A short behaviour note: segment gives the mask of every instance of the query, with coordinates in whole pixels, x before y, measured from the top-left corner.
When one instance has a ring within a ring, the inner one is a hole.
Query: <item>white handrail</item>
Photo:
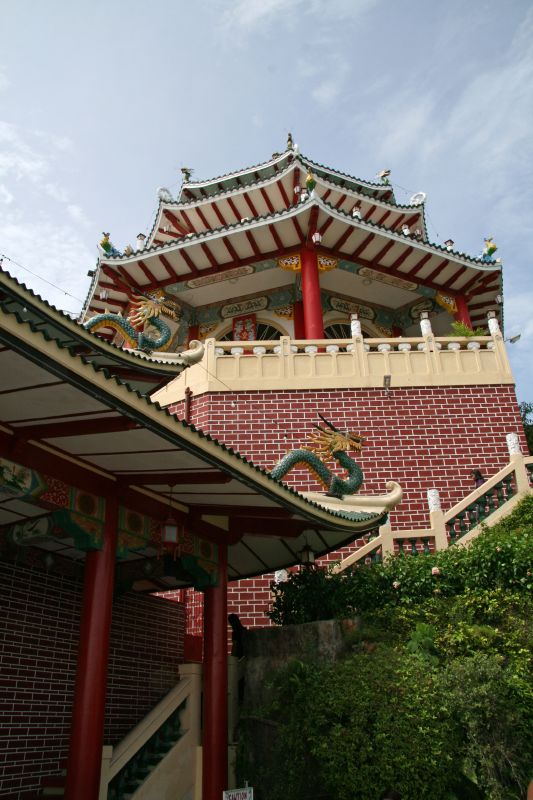
[[[108,788],[109,784],[163,724],[175,710],[185,702],[186,704],[181,721],[184,735],[188,732],[194,733],[189,746],[196,747],[200,744],[200,720],[199,716],[201,687],[201,666],[196,664],[182,664],[180,668],[180,681],[165,696],[116,747],[104,746],[103,751],[99,800],[107,800]]]

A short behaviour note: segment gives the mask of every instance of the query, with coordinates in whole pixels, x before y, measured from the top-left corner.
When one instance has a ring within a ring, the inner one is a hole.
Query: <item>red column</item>
[[[456,321],[461,322],[465,324],[471,328],[472,326],[471,319],[469,313],[467,302],[463,295],[457,295],[455,299],[456,301],[457,311],[454,316]]]
[[[300,299],[300,301],[295,301],[293,305],[294,339],[306,339],[305,335],[304,312],[303,303]]]
[[[228,653],[227,638],[227,547],[221,544],[219,548],[219,581],[218,586],[206,589],[204,603],[204,717],[203,740],[203,789],[202,800],[221,800],[223,792],[227,787],[228,771],[228,725],[227,692],[228,683],[227,664]]]
[[[77,669],[73,705],[73,711],[65,794],[66,800],[98,800],[103,740],[104,717],[113,593],[118,520],[118,503],[116,498],[107,498],[103,546],[101,550],[88,552],[86,557]]]
[[[316,252],[312,249],[305,247],[301,250],[301,264],[302,292],[304,313],[305,339],[324,339],[324,333],[320,291],[318,264]]]
[[[189,344],[192,340],[196,340],[198,339],[199,331],[199,326],[197,325],[191,325],[189,326],[188,335],[188,342]]]

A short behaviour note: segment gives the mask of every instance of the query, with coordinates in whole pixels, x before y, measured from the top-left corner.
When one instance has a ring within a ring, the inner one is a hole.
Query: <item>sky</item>
[[[387,167],[399,202],[406,202],[414,192],[425,191],[430,240],[440,242],[452,237],[458,249],[477,256],[486,236],[494,236],[504,266],[505,336],[522,335],[519,342],[508,347],[520,400],[533,401],[533,8],[529,0],[442,0],[241,0],[127,0],[46,0],[0,0],[0,248],[5,268],[58,308],[77,313],[90,287],[87,271],[95,266],[102,231],[108,231],[119,250],[151,227],[157,205],[157,187],[179,191],[181,165],[194,168],[194,180],[206,179],[268,160],[274,151],[284,151],[288,130],[306,157],[369,181]]]

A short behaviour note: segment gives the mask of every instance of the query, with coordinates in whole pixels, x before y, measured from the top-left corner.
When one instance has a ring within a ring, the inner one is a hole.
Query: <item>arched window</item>
[[[325,338],[330,339],[348,339],[352,338],[350,323],[338,322],[336,323],[331,323],[325,326],[324,333]],[[363,339],[369,336],[367,331],[363,330],[362,333]]]
[[[271,324],[267,323],[258,322],[256,326],[256,340],[261,341],[279,340],[282,335],[284,335],[281,331]],[[219,341],[233,341],[233,331],[231,329],[221,336],[217,337]]]

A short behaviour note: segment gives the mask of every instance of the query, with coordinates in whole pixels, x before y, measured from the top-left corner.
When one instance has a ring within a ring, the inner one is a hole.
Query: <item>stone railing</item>
[[[120,800],[134,794],[142,785],[145,797],[166,796],[170,793],[175,798],[187,797],[197,800],[201,797],[201,782],[199,778],[199,762],[201,758],[201,711],[201,666],[196,664],[182,664],[180,668],[181,680],[135,728],[116,747],[104,746],[103,750],[99,800]]]
[[[533,494],[533,457],[524,457],[516,447],[517,434],[509,434],[507,438],[510,454],[510,463],[496,473],[446,512],[442,511],[437,490],[429,489],[428,496],[430,527],[426,529],[401,530],[393,531],[389,524],[381,527],[378,536],[370,540],[336,566],[334,571],[339,572],[358,563],[380,562],[385,556],[397,553],[412,555],[446,549],[453,544],[466,545],[480,533],[484,524],[491,526],[510,513],[518,502],[527,494]]]
[[[346,388],[381,388],[387,392],[402,387],[431,386],[451,386],[514,383],[502,334],[479,337],[435,337],[429,336],[382,339],[364,339],[360,336],[336,340],[291,340],[288,336],[276,341],[226,342],[207,339],[203,360],[190,367],[151,397],[165,407],[183,399],[187,387],[197,396],[206,392],[225,392],[229,391]]]

